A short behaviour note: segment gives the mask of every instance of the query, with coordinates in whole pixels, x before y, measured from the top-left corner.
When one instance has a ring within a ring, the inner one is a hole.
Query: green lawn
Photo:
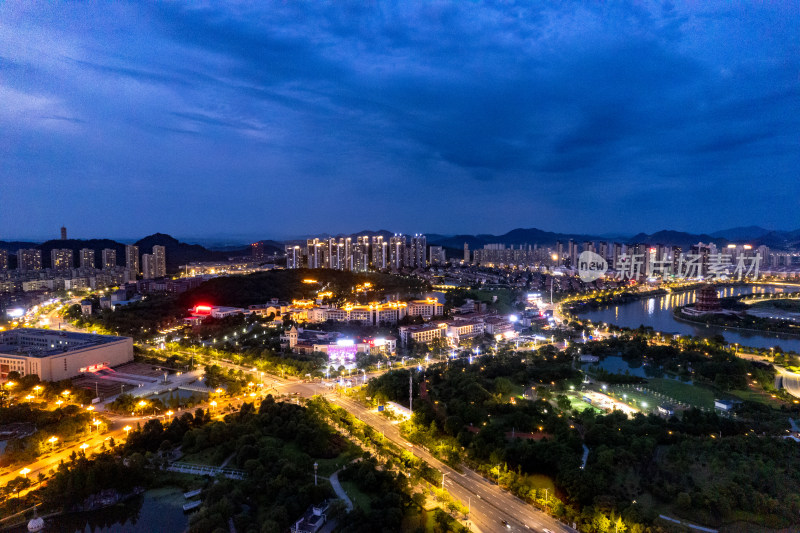
[[[602,412],[600,409],[582,400],[582,395],[578,393],[566,393],[567,398],[570,400],[571,405],[571,409],[581,412],[587,409],[591,409],[598,413]]]
[[[340,481],[342,487],[353,502],[355,506],[361,509],[365,512],[369,512],[371,510],[370,497],[361,491],[353,481]]]
[[[732,396],[741,400],[759,403],[775,409],[779,409],[783,403],[773,398],[767,393],[761,393],[749,389],[747,390],[733,390],[726,394],[726,396]]]
[[[219,466],[219,463],[214,460],[214,456],[218,447],[212,447],[201,451],[185,455],[179,460],[182,462],[194,463],[212,466]]]
[[[680,382],[676,380],[661,378],[650,378],[645,386],[646,388],[664,395],[677,401],[694,406],[710,409],[714,408],[714,393],[710,389],[703,387]]]

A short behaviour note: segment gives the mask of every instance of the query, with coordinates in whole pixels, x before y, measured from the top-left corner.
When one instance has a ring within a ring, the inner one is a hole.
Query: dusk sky
[[[800,5],[797,1],[656,3],[556,2],[342,2],[40,3],[0,1],[0,239],[57,238],[61,224],[75,237],[135,238],[159,231],[182,237],[234,235],[252,238],[280,238],[314,233],[385,229],[408,232],[503,233],[518,226],[591,233],[679,230],[701,232],[753,224],[786,231],[800,228]]]

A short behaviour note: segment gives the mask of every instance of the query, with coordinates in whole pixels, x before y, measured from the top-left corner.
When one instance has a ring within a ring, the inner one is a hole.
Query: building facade
[[[89,368],[99,365],[116,366],[133,361],[133,344],[131,338],[28,328],[0,332],[0,379],[6,380],[9,372],[16,371],[23,375],[36,374],[43,381],[57,381],[79,376]]]

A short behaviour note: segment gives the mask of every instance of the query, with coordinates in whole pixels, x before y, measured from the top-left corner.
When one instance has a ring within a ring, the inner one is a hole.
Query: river
[[[639,300],[623,304],[606,306],[577,313],[580,318],[588,319],[595,323],[606,323],[629,328],[637,328],[642,325],[651,327],[660,332],[709,338],[717,334],[723,335],[727,342],[751,347],[764,348],[780,346],[782,350],[800,352],[800,337],[775,334],[770,334],[716,327],[696,325],[676,320],[673,315],[674,308],[694,303],[697,291],[692,290]],[[780,293],[800,291],[800,287],[794,286],[766,285],[750,285],[746,286],[724,287],[717,291],[720,298],[750,294]]]

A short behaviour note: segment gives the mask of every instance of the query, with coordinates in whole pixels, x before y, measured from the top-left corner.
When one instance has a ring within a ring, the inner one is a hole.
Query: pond
[[[188,528],[188,516],[183,511],[182,507],[185,502],[182,489],[173,487],[148,490],[142,495],[122,503],[92,512],[67,514],[48,518],[43,532],[86,533],[180,533]],[[16,533],[27,532],[27,526],[22,526],[9,531]]]

